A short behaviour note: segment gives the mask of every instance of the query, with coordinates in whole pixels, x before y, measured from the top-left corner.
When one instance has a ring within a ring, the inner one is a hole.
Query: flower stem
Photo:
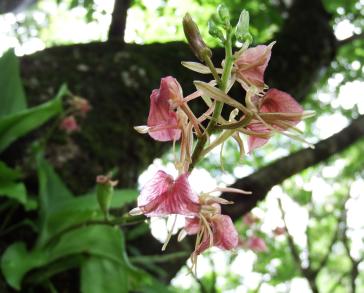
[[[191,172],[194,167],[199,160],[201,156],[202,152],[207,141],[208,136],[212,134],[216,128],[217,121],[221,114],[224,105],[222,102],[216,101],[214,111],[212,115],[212,119],[210,121],[203,135],[204,136],[199,137],[195,148],[192,155],[192,161],[189,167],[189,172]],[[233,65],[232,42],[232,37],[233,33],[231,28],[228,28],[225,43],[225,63],[223,73],[220,82],[218,82],[218,88],[225,92],[228,86],[228,82],[230,78]],[[208,61],[204,60],[209,67],[213,64],[210,59],[211,64],[209,65]],[[209,59],[208,57],[204,59]]]

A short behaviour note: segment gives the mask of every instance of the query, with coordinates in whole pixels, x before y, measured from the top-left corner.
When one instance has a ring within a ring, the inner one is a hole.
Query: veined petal
[[[210,220],[210,224],[212,233],[213,241],[213,245],[221,249],[226,250],[230,250],[238,247],[239,241],[238,234],[232,221],[230,217],[226,215],[217,214],[213,216]],[[205,233],[203,239],[196,249],[195,252],[196,255],[200,254],[204,251],[210,247],[211,241],[209,233]]]
[[[175,180],[169,175],[163,171],[158,171],[154,176],[143,188],[138,198],[138,206],[146,216],[164,216],[172,214],[179,214],[187,216],[191,216],[195,215],[199,212],[200,206],[198,201],[198,197],[192,190],[188,182],[188,177],[187,173],[181,175]]]
[[[263,98],[261,105],[260,112],[272,113],[276,112],[287,113],[303,113],[303,108],[297,102],[294,98],[287,93],[276,89],[270,89]],[[298,122],[299,120],[295,121]]]
[[[265,45],[261,45],[247,49],[238,57],[235,63],[237,69],[236,73],[238,80],[242,80],[246,82],[259,88],[264,88],[264,73],[270,59],[271,55],[271,50],[275,42],[273,42],[267,46]]]
[[[167,141],[178,140],[181,135],[181,131],[178,127],[178,120],[176,112],[172,109],[171,104],[177,104],[183,101],[182,90],[179,84],[175,78],[169,76],[161,79],[160,88],[153,90],[150,99],[150,109],[147,122],[147,126],[151,128],[157,129],[159,128],[161,130],[150,131],[149,134],[153,139],[160,141]],[[171,125],[176,126],[171,129]]]

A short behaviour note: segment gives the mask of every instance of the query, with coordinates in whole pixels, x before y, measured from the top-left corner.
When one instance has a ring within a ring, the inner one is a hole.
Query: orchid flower
[[[139,133],[148,133],[154,140],[161,141],[175,141],[180,139],[183,128],[187,127],[183,122],[183,113],[186,115],[193,125],[197,134],[201,135],[201,132],[199,128],[199,122],[190,109],[183,97],[182,88],[176,79],[171,76],[168,76],[161,79],[160,85],[160,89],[154,89],[150,97],[150,109],[147,122],[147,126],[138,126],[134,127]],[[189,100],[192,97],[188,96],[185,100]],[[195,98],[196,94],[192,96]]]
[[[187,173],[180,175],[175,181],[172,176],[160,170],[153,177],[150,181],[146,183],[137,199],[138,207],[130,211],[131,215],[143,214],[149,217],[154,216],[167,216],[173,214],[178,214],[186,216],[195,216],[199,211],[200,207],[198,197],[192,190],[188,181],[188,175]]]
[[[256,252],[264,252],[268,250],[268,249],[265,242],[262,238],[256,236],[252,236],[248,239],[247,243],[247,247],[252,250]]]
[[[271,51],[273,46],[276,42],[273,42],[267,46],[265,45],[261,45],[251,48],[247,49],[239,54],[235,62],[235,69],[236,77],[237,81],[241,84],[246,91],[248,91],[250,86],[254,86],[263,90],[265,86],[264,79],[264,73],[270,59],[271,55]]]
[[[249,152],[267,143],[273,130],[283,131],[296,125],[303,117],[303,108],[296,102],[294,98],[285,92],[274,89],[270,89],[263,97],[255,96],[253,102],[258,109],[258,113],[255,117],[261,119],[253,119],[247,127],[247,129],[253,132],[248,139],[248,144]],[[272,115],[276,113],[276,116]]]
[[[60,129],[65,131],[68,134],[75,132],[80,131],[80,127],[77,122],[77,121],[73,115],[72,115],[64,118],[63,119],[60,123],[59,127]]]

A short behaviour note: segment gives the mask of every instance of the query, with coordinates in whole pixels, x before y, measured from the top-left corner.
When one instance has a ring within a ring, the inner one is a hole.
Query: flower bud
[[[230,25],[230,14],[228,9],[224,4],[220,4],[217,8],[217,12],[219,16],[225,25]]]
[[[77,121],[73,115],[63,118],[59,125],[59,128],[64,131],[68,134],[70,134],[75,132],[80,131],[80,127],[77,122]]]
[[[209,34],[214,37],[220,39],[222,41],[224,41],[224,37],[223,33],[219,27],[217,25],[214,20],[210,19],[208,23],[208,26]]]
[[[236,26],[236,30],[235,35],[238,41],[242,43],[247,42],[251,43],[252,41],[252,37],[250,33],[249,32],[249,13],[247,10],[243,10],[240,15],[239,20]]]
[[[108,219],[108,212],[113,195],[114,187],[117,183],[117,181],[112,181],[108,176],[100,175],[96,178],[97,187],[96,185],[96,193],[99,206],[105,217],[105,219]]]
[[[205,56],[211,57],[212,53],[205,43],[202,38],[199,30],[196,24],[192,19],[190,15],[188,13],[184,16],[183,21],[183,27],[185,35],[191,48],[193,52],[199,60],[204,61]]]

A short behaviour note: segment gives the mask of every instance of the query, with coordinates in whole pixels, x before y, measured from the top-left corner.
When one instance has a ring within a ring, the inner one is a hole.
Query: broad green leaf
[[[128,265],[124,251],[125,251],[123,240],[123,236],[120,230],[106,225],[94,225],[92,226],[85,226],[71,231],[65,234],[54,244],[36,248],[31,251],[27,251],[24,243],[16,243],[7,248],[2,257],[1,264],[2,271],[9,285],[16,289],[20,289],[22,280],[27,273],[36,268],[40,268],[63,258],[85,253],[89,255],[96,256],[110,260],[121,266],[126,266]]]
[[[7,166],[4,162],[0,161],[0,182],[5,181],[13,181],[20,178],[21,177],[21,173],[17,170],[15,170]]]
[[[51,256],[52,260],[71,254],[75,254],[85,252],[112,260],[121,264],[125,263],[122,253],[123,249],[122,237],[121,232],[118,228],[114,228],[106,225],[91,225],[89,226],[85,226],[71,231],[63,235],[53,248],[51,250]]]
[[[0,59],[0,87],[1,91],[0,96],[0,118],[26,109],[26,100],[20,77],[19,68],[19,63],[18,59],[15,55],[13,50],[8,50]]]
[[[62,103],[61,98],[66,92],[66,87],[62,86],[56,98],[49,101],[38,106],[15,113],[7,116],[0,119],[0,152],[7,148],[12,142],[31,131],[37,128],[62,111]]]
[[[27,199],[27,192],[25,187],[23,183],[19,183],[10,181],[8,182],[0,182],[0,196],[5,196],[9,198],[14,199],[21,203],[21,204],[26,205]]]
[[[83,196],[74,197],[55,172],[50,164],[43,160],[39,161],[39,169],[40,191],[42,207],[41,211],[42,217],[42,222],[41,234],[38,243],[40,245],[65,229],[71,226],[83,223],[89,220],[102,219],[103,217],[97,202],[96,194],[94,192]],[[138,195],[138,191],[133,189],[120,189],[114,191],[114,195],[111,204],[111,208],[119,208],[126,204],[134,201]]]
[[[44,159],[40,158],[38,161],[38,174],[40,190],[40,194],[41,208],[44,210],[40,213],[52,213],[52,210],[57,209],[59,204],[62,204],[65,199],[69,199],[73,197],[73,195],[71,192],[63,182],[61,178],[56,173],[51,165]]]
[[[32,269],[39,267],[45,264],[47,260],[47,255],[46,251],[36,251],[28,252],[24,243],[17,242],[7,248],[2,257],[1,262],[1,266],[2,272],[5,278],[9,285],[16,289],[20,290],[21,282],[25,274]]]
[[[125,265],[122,265],[112,260],[95,256],[93,256],[88,259],[84,263],[81,268],[81,292],[86,293],[97,293],[102,292],[115,293],[119,293],[128,292],[128,280],[127,269]]]
[[[52,207],[51,211],[47,217],[47,223],[44,229],[45,234],[43,236],[48,239],[68,227],[89,221],[90,220],[103,219],[103,215],[100,210],[96,197],[96,194],[92,193],[87,195],[69,198],[58,202],[57,206]],[[114,190],[114,196],[111,202],[111,208],[119,208],[126,204],[134,201],[139,193],[135,190],[131,189]]]
[[[37,162],[38,173],[39,187],[39,192],[40,210],[39,212],[41,231],[38,241],[38,245],[40,245],[46,241],[50,236],[51,229],[49,229],[50,216],[62,206],[65,200],[73,198],[71,191],[67,188],[60,177],[56,173],[51,165],[40,155]],[[63,218],[63,220],[67,218]]]

